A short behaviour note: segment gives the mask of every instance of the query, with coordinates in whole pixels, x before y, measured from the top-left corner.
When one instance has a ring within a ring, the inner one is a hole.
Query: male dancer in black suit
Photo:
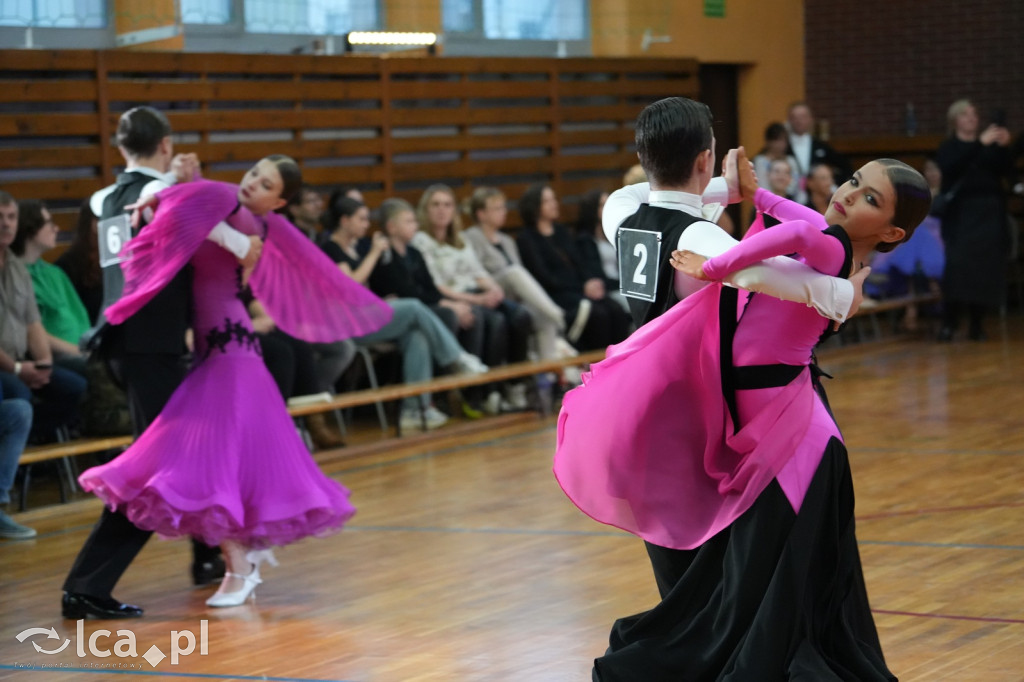
[[[155,419],[186,374],[186,332],[190,324],[191,298],[191,269],[186,267],[152,301],[118,327],[106,324],[102,314],[92,344],[103,356],[113,374],[126,387],[136,438]],[[164,115],[149,107],[137,107],[123,114],[118,124],[117,141],[127,167],[112,185],[96,193],[90,201],[92,210],[102,221],[125,213],[125,207],[178,181],[191,180],[199,167],[194,155],[174,155],[170,125]],[[122,513],[105,509],[72,566],[63,587],[62,611],[64,618],[138,618],[144,613],[140,607],[120,603],[111,596],[114,585],[152,534],[133,525]],[[218,550],[193,539],[194,559],[191,574],[196,585],[208,584],[223,575],[224,565]],[[260,241],[234,232],[226,236],[213,239],[239,257],[244,266],[255,262],[260,253]],[[104,309],[119,298],[123,289],[123,276],[117,263],[104,269]]]
[[[619,227],[661,234],[663,248],[653,270],[647,270],[648,279],[656,282],[649,300],[626,296],[637,328],[661,315],[702,285],[677,271],[671,266],[672,252],[683,247],[679,242],[687,228],[703,221],[714,222],[715,211],[708,210],[712,203],[724,204],[738,200],[738,186],[731,186],[724,177],[714,178],[715,154],[712,113],[705,104],[677,96],[657,101],[643,110],[635,123],[637,153],[650,182],[632,185],[617,190],[607,199],[601,219],[606,238],[619,249]],[[841,322],[859,303],[859,293],[851,282],[815,273],[774,273],[768,268],[753,269],[729,276],[725,281],[738,287],[813,306],[822,315]],[[681,550],[645,543],[661,598],[666,599],[697,557],[699,550]],[[610,677],[622,672],[613,647],[595,663],[593,679],[601,679],[600,668]],[[629,618],[620,620],[613,627],[611,642],[621,642],[620,633],[629,628]],[[727,238],[702,245],[710,256],[729,246]],[[624,277],[633,269],[620,267]],[[730,152],[734,170],[736,153]],[[750,163],[740,156],[740,163]]]

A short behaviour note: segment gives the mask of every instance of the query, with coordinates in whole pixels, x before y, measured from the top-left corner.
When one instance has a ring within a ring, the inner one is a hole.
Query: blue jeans
[[[56,364],[52,369],[49,383],[34,391],[11,372],[0,372],[0,384],[4,398],[18,398],[34,403],[34,412],[32,435],[52,440],[57,428],[75,423],[78,418],[78,407],[87,386],[86,379],[79,374]]]
[[[403,359],[403,382],[410,383],[430,380],[433,376],[433,364],[443,368],[452,365],[463,351],[457,340],[447,327],[427,306],[417,299],[402,298],[386,301],[393,311],[392,321],[377,331],[354,340],[358,345],[371,345],[382,342],[397,342]],[[430,405],[431,399],[430,394],[402,399],[403,409],[418,409],[417,400],[425,407]]]
[[[25,447],[32,423],[32,407],[30,402],[16,397],[0,401],[0,504],[7,504],[10,500],[9,493],[14,481],[19,459]]]

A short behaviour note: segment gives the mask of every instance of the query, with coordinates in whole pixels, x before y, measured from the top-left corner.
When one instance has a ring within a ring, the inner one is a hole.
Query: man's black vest
[[[664,313],[680,300],[676,294],[674,286],[675,270],[671,265],[671,252],[676,249],[680,236],[688,226],[704,219],[679,210],[651,206],[643,203],[639,210],[622,223],[620,227],[658,233],[662,234],[662,245],[658,267],[658,283],[654,301],[647,301],[626,296],[633,322],[639,327]],[[629,273],[620,273],[620,278],[625,278]]]
[[[105,351],[116,355],[124,353],[146,353],[182,355],[187,351],[183,338],[190,322],[191,300],[191,268],[186,267],[162,290],[149,302],[123,323],[103,330],[101,345]],[[100,221],[125,213],[125,206],[137,201],[144,187],[155,178],[144,173],[126,172],[117,177],[115,188],[105,197]],[[103,268],[103,283],[104,289],[103,310],[118,299],[123,291],[124,281],[119,263]],[[107,324],[101,313],[99,325]]]

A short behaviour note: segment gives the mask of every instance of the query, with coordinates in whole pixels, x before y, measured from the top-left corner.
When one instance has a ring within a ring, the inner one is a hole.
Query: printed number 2
[[[646,285],[647,281],[647,276],[642,272],[646,266],[648,257],[647,248],[645,244],[639,243],[634,246],[633,255],[639,257],[639,262],[633,275],[632,281],[637,284],[642,285]]]

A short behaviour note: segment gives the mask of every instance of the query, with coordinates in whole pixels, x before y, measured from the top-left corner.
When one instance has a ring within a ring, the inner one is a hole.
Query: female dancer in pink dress
[[[126,281],[125,296],[105,313],[112,324],[122,322],[160,291],[186,263],[192,265],[196,364],[155,421],[125,453],[109,463],[84,472],[79,480],[84,489],[97,493],[110,507],[120,510],[137,526],[169,538],[187,534],[223,548],[228,573],[219,590],[206,603],[211,606],[237,606],[245,601],[260,582],[259,563],[274,560],[267,548],[290,543],[307,536],[337,532],[353,513],[348,490],[323,474],[308,452],[265,365],[240,294],[247,276],[254,295],[287,333],[312,342],[329,342],[374,331],[389,321],[390,307],[346,276],[285,219],[273,213],[300,184],[298,167],[290,158],[274,156],[259,161],[237,186],[203,180],[171,187],[148,203],[159,203],[154,221],[126,246],[130,256],[122,265]],[[232,255],[206,238],[222,220],[244,234],[262,238],[262,254],[249,278]]]
[[[612,349],[580,387],[566,395],[559,423],[554,469],[560,485],[576,505],[598,521],[623,528],[660,547],[680,550],[673,555],[674,579],[658,585],[663,600],[652,610],[616,622],[606,654],[595,661],[594,680],[890,680],[867,602],[854,530],[852,484],[843,439],[821,396],[814,389],[812,350],[829,323],[810,308],[759,294],[751,295],[717,283],[698,291]],[[769,257],[794,253],[820,272],[845,277],[876,248],[887,249],[906,239],[927,213],[930,199],[924,178],[903,163],[884,159],[867,164],[837,191],[826,216],[757,189],[755,206],[786,222],[767,230],[753,228],[743,242],[711,260],[679,254],[676,267],[712,281]],[[748,164],[740,162],[746,195],[753,194]]]

